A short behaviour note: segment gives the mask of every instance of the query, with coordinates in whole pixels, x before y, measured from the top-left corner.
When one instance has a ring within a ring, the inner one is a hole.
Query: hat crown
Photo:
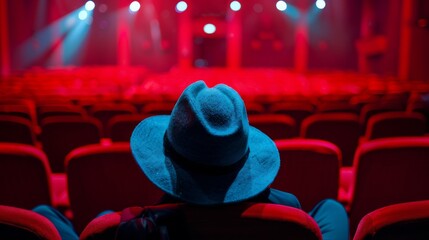
[[[184,91],[177,102],[175,107],[172,112],[170,122],[166,132],[167,140],[174,150],[184,158],[198,165],[213,166],[226,166],[233,165],[244,157],[248,149],[248,137],[249,125],[245,108],[243,101],[236,91],[226,85],[220,84],[212,88],[208,88],[204,82],[200,81],[193,84]]]

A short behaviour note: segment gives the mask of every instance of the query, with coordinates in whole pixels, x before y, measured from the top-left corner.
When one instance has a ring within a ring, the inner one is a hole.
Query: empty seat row
[[[351,228],[354,232],[360,219],[367,213],[377,208],[400,202],[429,199],[429,191],[425,184],[429,181],[429,160],[429,137],[405,137],[394,139],[382,139],[364,143],[358,148],[353,167],[349,168],[348,177],[344,179],[341,164],[341,154],[337,146],[323,140],[293,139],[275,141],[280,153],[281,167],[272,187],[295,194],[302,204],[303,210],[309,210],[319,201],[326,198],[338,199],[346,205],[350,215]],[[68,183],[61,188],[54,180],[60,180],[51,173],[45,154],[39,149],[33,146],[16,144],[0,144],[1,183],[0,190],[0,204],[29,208],[39,204],[52,204],[57,207],[69,202],[75,225],[80,230],[101,211],[108,209],[119,210],[130,205],[153,204],[162,194],[159,189],[155,188],[138,169],[130,151],[128,143],[115,143],[111,145],[87,145],[72,150],[65,159],[66,172],[63,176],[63,184]],[[65,190],[68,195],[68,199],[62,199]]]
[[[351,166],[357,145],[361,142],[384,137],[405,136],[421,136],[426,134],[425,130],[426,120],[421,114],[410,112],[387,112],[377,114],[370,119],[365,135],[361,135],[358,117],[351,113],[324,113],[314,114],[304,119],[301,128],[297,127],[296,122],[290,116],[279,114],[271,114],[249,115],[250,124],[264,132],[273,139],[286,139],[299,137],[304,138],[312,138],[330,141],[339,147],[343,157],[342,166]],[[49,161],[54,172],[64,172],[63,160],[66,154],[74,148],[88,144],[99,143],[106,137],[115,142],[128,141],[135,126],[142,120],[151,115],[131,114],[120,114],[110,118],[104,129],[102,123],[93,117],[83,116],[53,116],[43,119],[40,128],[40,134],[36,134],[29,120],[14,116],[0,116],[0,142],[15,142],[27,144],[33,144],[40,147],[47,153]]]

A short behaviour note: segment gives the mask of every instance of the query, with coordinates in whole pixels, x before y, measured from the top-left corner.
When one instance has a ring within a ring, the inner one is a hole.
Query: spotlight
[[[87,1],[85,4],[85,8],[87,11],[91,11],[94,10],[95,7],[95,3],[92,1]]]
[[[177,3],[176,6],[176,12],[180,13],[185,11],[186,10],[188,6],[186,2],[185,1],[181,1]]]
[[[232,1],[230,4],[230,6],[231,10],[235,11],[239,11],[241,9],[241,5],[239,1]]]
[[[315,2],[317,8],[320,9],[324,9],[326,5],[326,2],[323,0],[317,0],[316,3]]]
[[[206,34],[213,34],[216,30],[216,26],[214,24],[208,23],[204,25],[203,30]]]
[[[281,1],[277,1],[276,6],[276,8],[280,11],[285,11],[287,8],[287,3],[285,1],[279,0]]]
[[[85,10],[81,10],[78,15],[78,18],[83,21],[83,20],[87,19],[88,15],[88,12]]]
[[[129,10],[132,12],[137,12],[140,8],[140,3],[137,1],[133,1],[129,6]]]

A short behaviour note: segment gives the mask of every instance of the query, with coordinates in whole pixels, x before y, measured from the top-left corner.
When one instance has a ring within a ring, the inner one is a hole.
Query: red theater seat
[[[359,146],[356,153],[352,173],[353,177],[349,194],[350,199],[349,212],[351,228],[351,233],[353,234],[361,218],[368,213],[374,210],[388,205],[405,202],[429,199],[429,189],[427,184],[429,183],[429,137],[400,137],[396,138],[388,138],[375,140],[367,142]]]
[[[30,145],[7,143],[0,143],[0,205],[8,205],[22,208],[31,209],[40,204],[46,204],[51,205],[53,201],[51,197],[51,170],[45,154],[39,149]]]
[[[385,112],[376,114],[369,118],[366,131],[363,140],[367,141],[380,138],[390,137],[413,136],[424,136],[426,129],[426,119],[422,114],[414,112]]]
[[[337,199],[339,183],[339,174],[341,163],[341,154],[339,149],[333,144],[327,141],[310,139],[292,139],[290,140],[276,140],[275,142],[280,154],[281,162],[279,173],[271,186],[277,189],[293,193],[299,200],[303,209],[309,211],[320,201],[327,198]]]
[[[132,132],[137,125],[144,119],[148,117],[150,115],[138,114],[130,114],[132,115],[126,114],[128,115],[118,115],[111,118],[108,123],[107,129],[108,133],[108,137],[114,142],[129,142]]]
[[[391,205],[372,211],[363,217],[358,226],[355,234],[352,240],[424,240],[429,239],[429,200],[425,200],[423,201],[409,202]]]
[[[141,110],[141,113],[151,115],[170,115],[171,112],[175,104],[175,102],[151,102],[153,103],[148,103],[143,106]]]
[[[321,233],[317,224],[308,214],[301,210],[294,208],[281,205],[258,203],[241,203],[241,204],[213,207],[194,206],[183,204],[169,204],[146,207],[145,210],[160,211],[171,211],[177,213],[178,218],[169,221],[165,221],[171,239],[182,239],[177,236],[177,230],[172,227],[179,224],[184,227],[177,229],[181,232],[187,232],[189,236],[185,239],[204,239],[208,240],[229,239],[280,239],[278,238],[290,239],[313,240],[322,239]],[[121,213],[112,213],[97,218],[90,222],[80,236],[82,240],[104,240],[115,239],[115,233],[121,220]],[[140,211],[143,209],[135,207],[133,211]]]
[[[137,110],[135,106],[130,103],[120,103],[122,104],[113,103],[109,104],[106,103],[102,104],[94,104],[91,109],[90,114],[101,122],[103,127],[102,131],[102,135],[103,137],[107,137],[108,133],[107,134],[108,123],[111,118],[118,115],[126,115],[137,114]]]
[[[77,148],[67,155],[66,162],[66,170],[70,203],[70,207],[73,214],[73,221],[77,230],[81,231],[86,224],[104,210],[111,210],[118,211],[130,206],[137,205],[151,205],[157,203],[162,196],[162,192],[146,178],[135,161],[131,153],[129,143],[114,143],[111,145],[90,145]]]
[[[292,117],[282,114],[253,114],[248,116],[249,122],[250,125],[260,130],[269,136],[272,140],[281,139],[286,139],[290,138],[297,137],[297,129],[295,121]]]
[[[53,172],[60,173],[64,173],[64,164],[65,156],[72,150],[80,146],[98,143],[101,141],[101,124],[97,119],[89,117],[73,116],[52,116],[44,119],[41,124],[42,131],[40,137],[43,149],[47,155]]]
[[[87,114],[84,108],[76,105],[63,103],[64,104],[47,104],[39,105],[37,108],[38,122],[40,123],[42,119],[52,116],[86,116]]]
[[[396,102],[382,102],[380,99],[380,102],[372,103],[365,104],[362,108],[360,112],[360,115],[361,131],[363,135],[367,127],[368,121],[370,117],[376,114],[386,112],[390,112],[405,111],[406,107],[401,105]]]
[[[14,116],[0,115],[0,142],[20,143],[24,144],[37,145],[36,134],[33,125],[30,120],[22,117]]]
[[[358,115],[351,113],[316,113],[305,119],[302,124],[300,130],[300,136],[309,139],[319,139],[328,141],[338,146],[342,154],[342,162],[343,166],[351,166],[353,161],[353,157],[360,138],[360,125]]]
[[[0,205],[0,239],[44,240],[62,240],[56,228],[49,220],[42,216],[32,211],[14,207],[8,206]]]
[[[271,113],[280,114],[285,114],[292,117],[296,122],[298,128],[300,127],[303,120],[307,117],[311,115],[315,112],[315,107],[312,103],[308,102],[300,101],[302,102],[295,102],[291,101],[293,102],[287,102],[273,103],[270,107],[268,111]]]

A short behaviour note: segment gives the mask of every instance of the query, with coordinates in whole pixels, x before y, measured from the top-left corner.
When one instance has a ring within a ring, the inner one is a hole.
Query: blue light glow
[[[83,21],[83,20],[87,19],[88,15],[88,12],[85,10],[81,10],[78,15],[78,18]]]

